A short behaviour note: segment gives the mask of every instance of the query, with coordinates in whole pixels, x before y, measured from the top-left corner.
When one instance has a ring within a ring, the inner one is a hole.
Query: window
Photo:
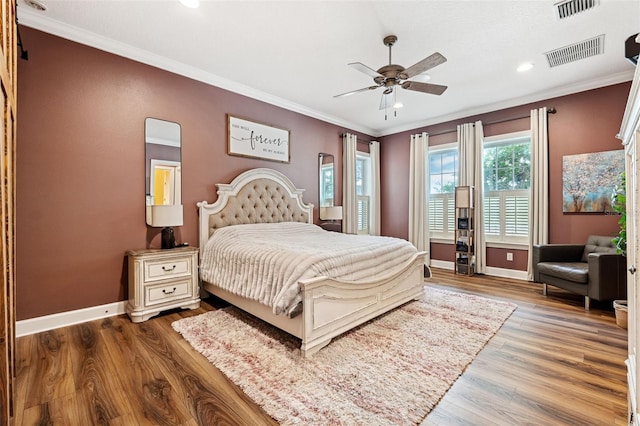
[[[454,191],[458,181],[458,155],[457,148],[449,147],[430,150],[428,158],[429,164],[429,180],[428,184],[429,190],[429,225],[431,238],[453,239],[454,221]]]
[[[528,243],[528,222],[531,176],[531,156],[530,133],[527,131],[493,137],[486,138],[483,147],[484,197],[484,229],[487,242],[497,242]]]
[[[358,152],[356,156],[356,189],[358,234],[369,234],[370,230],[370,225],[371,187],[371,161],[368,153],[364,153]]]

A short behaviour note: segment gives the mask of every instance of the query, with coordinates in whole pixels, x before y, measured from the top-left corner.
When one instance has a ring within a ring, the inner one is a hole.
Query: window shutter
[[[528,221],[529,201],[528,196],[516,195],[505,195],[505,235],[510,236],[528,236]]]
[[[453,238],[454,223],[455,219],[454,206],[455,203],[453,193],[441,193],[437,194],[431,194],[429,200],[429,228],[431,237],[438,238]]]
[[[500,235],[500,197],[486,194],[484,198],[484,204],[483,202],[484,211],[484,215],[485,223],[484,221],[485,234]]]
[[[369,196],[357,196],[357,216],[358,234],[369,234]]]
[[[432,196],[429,201],[429,228],[431,232],[436,233],[441,233],[445,232],[444,225],[444,199],[440,197],[436,198]]]
[[[445,201],[447,204],[447,208],[446,212],[447,216],[447,228],[445,232],[453,236],[453,231],[455,228],[455,201],[453,193],[448,193],[445,197]]]

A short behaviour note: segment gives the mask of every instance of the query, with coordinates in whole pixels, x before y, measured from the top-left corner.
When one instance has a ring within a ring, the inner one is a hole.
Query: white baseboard
[[[430,259],[430,266],[442,269],[450,270],[453,271],[454,269],[454,262],[452,261],[448,261]]]
[[[525,271],[493,267],[487,267],[486,270],[485,275],[506,278],[522,280],[527,280],[527,272]],[[430,266],[432,267],[454,271],[454,261],[449,261],[437,260],[431,259]]]
[[[16,337],[20,337],[45,331],[99,319],[124,314],[127,301],[121,301],[114,303],[65,312],[18,321],[16,323]],[[527,280],[527,275],[526,271],[513,270],[500,268],[488,267],[485,275],[523,280]],[[450,261],[436,260],[431,259],[430,266],[453,271],[454,267],[454,262]]]
[[[493,267],[487,267],[485,274],[487,275],[499,277],[515,279],[527,281],[527,271],[509,269]]]
[[[18,321],[16,323],[16,337],[24,336],[49,330],[81,323],[117,315],[124,314],[127,301],[121,301],[114,303],[54,314]]]

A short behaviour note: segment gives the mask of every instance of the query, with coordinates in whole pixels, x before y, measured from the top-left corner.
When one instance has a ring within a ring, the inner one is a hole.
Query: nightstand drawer
[[[167,278],[172,278],[191,275],[192,270],[191,259],[188,257],[180,257],[175,259],[167,260],[145,261],[144,276],[144,282],[148,282],[166,279]]]
[[[153,286],[147,286],[145,289],[146,306],[147,306],[166,302],[191,296],[190,289],[190,280],[178,281],[168,284]]]

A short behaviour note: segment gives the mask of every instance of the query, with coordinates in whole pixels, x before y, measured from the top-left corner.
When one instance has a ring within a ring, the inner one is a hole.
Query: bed
[[[234,241],[237,237],[233,232],[239,229],[251,229],[262,226],[279,230],[279,226],[306,227],[314,228],[332,238],[349,237],[356,240],[360,236],[344,236],[320,229],[313,224],[313,205],[302,202],[302,189],[297,189],[287,177],[278,171],[266,168],[250,169],[239,175],[229,184],[217,184],[218,199],[213,205],[205,201],[197,203],[199,210],[199,237],[201,285],[204,290],[257,317],[301,339],[301,351],[303,356],[308,357],[330,343],[331,339],[361,324],[409,301],[418,299],[423,295],[425,259],[426,253],[414,250],[410,253],[404,253],[401,261],[392,267],[386,267],[363,279],[345,279],[331,278],[327,275],[313,276],[304,276],[294,283],[297,293],[294,306],[271,306],[255,297],[246,297],[234,287],[216,281],[211,262],[207,256],[211,256],[212,236],[218,229],[222,231],[214,237],[219,240],[225,234],[228,242]],[[250,225],[244,228],[231,225]]]

